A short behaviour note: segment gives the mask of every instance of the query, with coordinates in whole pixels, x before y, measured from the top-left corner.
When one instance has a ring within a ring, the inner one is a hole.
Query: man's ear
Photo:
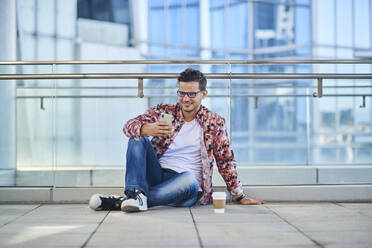
[[[205,89],[202,94],[203,94],[202,99],[205,99],[208,93],[207,89],[206,91]]]

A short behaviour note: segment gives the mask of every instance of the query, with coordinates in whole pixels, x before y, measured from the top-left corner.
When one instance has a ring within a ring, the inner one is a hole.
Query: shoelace
[[[129,190],[125,192],[125,195],[129,198],[137,199],[139,192],[140,191]]]
[[[112,196],[108,196],[110,197],[100,197],[101,201],[102,199],[102,205],[101,203],[102,210],[110,210],[119,209],[122,201],[123,201],[123,198],[119,198]]]
[[[143,201],[142,200],[140,196],[139,198],[139,193],[140,195],[141,191],[135,190],[127,190],[125,193],[125,195],[129,198],[136,199],[134,200],[139,200],[139,202],[142,206],[143,205]]]

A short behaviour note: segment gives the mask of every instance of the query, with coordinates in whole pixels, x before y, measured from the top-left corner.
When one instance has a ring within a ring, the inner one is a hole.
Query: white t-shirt
[[[201,128],[197,121],[194,118],[192,121],[184,123],[180,131],[177,135],[172,143],[160,159],[159,161],[162,168],[167,168],[175,171],[180,173],[185,171],[189,171],[193,173],[198,181],[200,186],[202,182],[202,175],[201,146]]]

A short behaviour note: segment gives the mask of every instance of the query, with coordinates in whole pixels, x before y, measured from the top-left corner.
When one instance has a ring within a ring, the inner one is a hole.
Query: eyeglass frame
[[[185,97],[186,95],[190,98],[195,98],[199,92],[200,93],[204,91],[202,90],[195,92],[186,92],[178,90],[177,91],[177,95],[180,97]],[[191,94],[196,94],[193,96],[189,95]],[[185,95],[180,95],[180,93],[184,94]]]

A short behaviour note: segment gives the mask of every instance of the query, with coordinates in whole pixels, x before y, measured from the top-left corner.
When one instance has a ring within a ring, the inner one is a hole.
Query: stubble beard
[[[194,104],[190,104],[190,107],[193,107],[190,109],[185,109],[185,107],[183,105],[182,103],[182,110],[187,113],[190,113],[197,112],[198,109],[199,111],[200,105],[196,106]]]
[[[196,107],[192,107],[192,108],[188,110],[189,109],[185,109],[185,107],[182,107],[182,110],[185,112],[190,113],[194,112],[195,108]]]

